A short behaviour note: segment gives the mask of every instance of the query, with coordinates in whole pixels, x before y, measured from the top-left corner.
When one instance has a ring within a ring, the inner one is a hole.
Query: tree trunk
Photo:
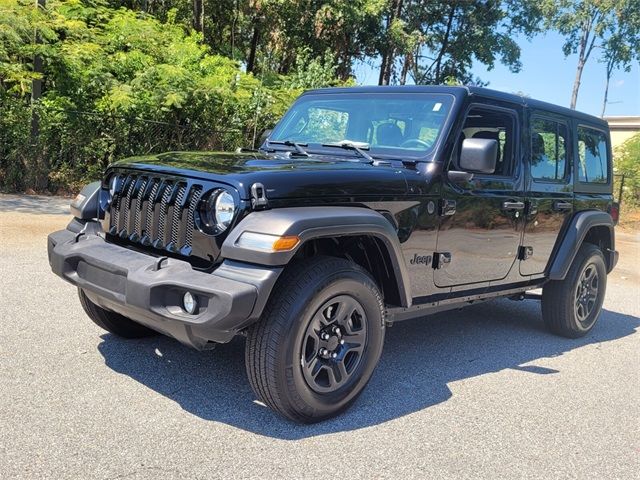
[[[606,79],[604,97],[602,106],[601,117],[604,117],[608,100],[608,93],[611,75],[612,75],[614,63],[611,58],[607,61],[606,74]]]
[[[437,85],[442,83],[441,72],[441,64],[449,44],[449,39],[451,31],[456,9],[456,5],[452,5],[449,15],[446,28],[445,35],[443,39],[442,46],[438,55],[436,63],[435,82],[433,82]]]
[[[247,61],[247,66],[246,68],[247,72],[253,73],[256,67],[255,63],[260,34],[260,30],[257,21],[254,25],[254,28],[251,42],[249,55]]]
[[[386,47],[382,53],[382,61],[379,79],[379,85],[388,85],[390,84],[396,52],[396,47],[392,44]],[[400,17],[402,12],[403,0],[392,0],[391,5],[392,6],[387,25],[387,34],[388,34],[395,19]],[[391,39],[387,37],[387,42],[391,44]]]
[[[581,78],[584,67],[594,47],[596,36],[595,32],[589,42],[593,26],[598,24],[600,14],[596,11],[591,18],[584,22],[582,29],[582,35],[580,41],[578,63],[572,93],[570,108],[575,110],[577,102],[578,94],[581,82]]]
[[[384,80],[386,77],[386,70],[388,53],[386,51],[382,53],[382,57],[379,76],[378,85],[384,85]]]
[[[400,81],[400,85],[405,85],[406,83],[407,75],[411,67],[412,61],[412,53],[408,52],[405,56],[400,78],[399,83]]]
[[[572,91],[572,94],[570,106],[571,109],[575,109],[577,102],[578,94],[581,82],[581,78],[585,63],[585,60],[580,56],[578,63]]]
[[[345,33],[344,42],[342,52],[338,55],[339,59],[337,70],[336,72],[339,79],[344,82],[348,80],[351,76],[351,55],[350,51],[351,41],[351,36],[349,33]]]
[[[193,0],[193,28],[197,31],[202,33],[204,30],[204,9],[203,0]]]

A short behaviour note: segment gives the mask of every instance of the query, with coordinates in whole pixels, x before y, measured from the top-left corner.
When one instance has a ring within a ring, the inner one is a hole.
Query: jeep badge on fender
[[[409,261],[410,264],[415,265],[431,265],[432,261],[432,256],[430,255],[422,255],[414,254],[413,258]]]
[[[611,148],[607,123],[596,117],[519,96],[472,87],[410,86],[325,89],[305,92],[264,139],[258,151],[169,153],[128,158],[109,165],[101,181],[86,186],[72,204],[73,218],[66,229],[48,235],[48,257],[53,272],[77,287],[81,304],[92,321],[112,334],[131,339],[160,332],[196,349],[206,349],[245,334],[247,379],[260,401],[296,422],[316,422],[336,415],[351,406],[368,383],[382,353],[386,326],[395,322],[498,297],[524,298],[527,291],[541,288],[542,319],[553,333],[574,338],[587,334],[598,321],[609,274],[616,264],[613,211]]]

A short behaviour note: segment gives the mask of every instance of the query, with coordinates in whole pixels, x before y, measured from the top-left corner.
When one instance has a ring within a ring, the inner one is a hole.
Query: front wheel
[[[259,399],[274,410],[295,421],[306,423],[313,423],[336,415],[349,407],[366,386],[379,360],[384,340],[384,307],[379,289],[367,272],[354,263],[338,258],[321,257],[291,265],[278,283],[262,318],[248,333],[246,348],[246,366],[250,384]]]
[[[123,338],[132,339],[158,335],[158,333],[132,320],[117,313],[103,309],[91,301],[82,289],[78,289],[78,293],[81,305],[88,316],[95,324],[107,331],[115,335]]]
[[[578,251],[565,279],[560,281],[550,281],[543,287],[542,304],[543,319],[549,330],[556,334],[570,338],[578,338],[587,334],[595,325],[600,315],[606,289],[607,274],[604,258],[600,249],[592,244],[583,244]]]

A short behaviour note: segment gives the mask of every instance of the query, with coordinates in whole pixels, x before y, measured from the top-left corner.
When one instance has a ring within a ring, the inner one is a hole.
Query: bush
[[[298,83],[277,75],[265,75],[262,81],[242,71],[238,62],[212,54],[199,35],[173,22],[171,11],[165,24],[150,16],[123,8],[115,10],[106,7],[99,1],[49,0],[46,12],[34,12],[32,1],[0,0],[0,187],[5,190],[77,190],[80,185],[98,177],[110,162],[126,156],[171,150],[228,149],[251,145],[263,129],[271,127],[301,91]],[[45,59],[44,94],[35,107],[30,104],[30,83],[37,76],[30,70],[36,50]],[[39,137],[33,142],[31,134],[31,110],[39,115]],[[43,44],[33,45],[33,30],[40,32]]]
[[[640,207],[640,133],[635,135],[616,148],[614,155],[614,168],[616,175],[624,175],[624,186],[622,203],[628,206]],[[617,178],[616,195],[619,190],[620,177]]]

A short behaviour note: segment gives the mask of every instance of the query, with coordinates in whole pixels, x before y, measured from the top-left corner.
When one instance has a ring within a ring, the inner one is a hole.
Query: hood
[[[171,152],[162,154],[128,158],[115,163],[111,167],[120,168],[128,168],[209,180],[229,185],[237,189],[243,199],[249,199],[251,185],[258,182],[264,185],[269,199],[289,198],[375,196],[401,195],[407,193],[407,183],[403,168],[387,166],[376,166],[350,158],[338,156],[330,157],[290,158],[264,155],[256,153],[184,152]]]

